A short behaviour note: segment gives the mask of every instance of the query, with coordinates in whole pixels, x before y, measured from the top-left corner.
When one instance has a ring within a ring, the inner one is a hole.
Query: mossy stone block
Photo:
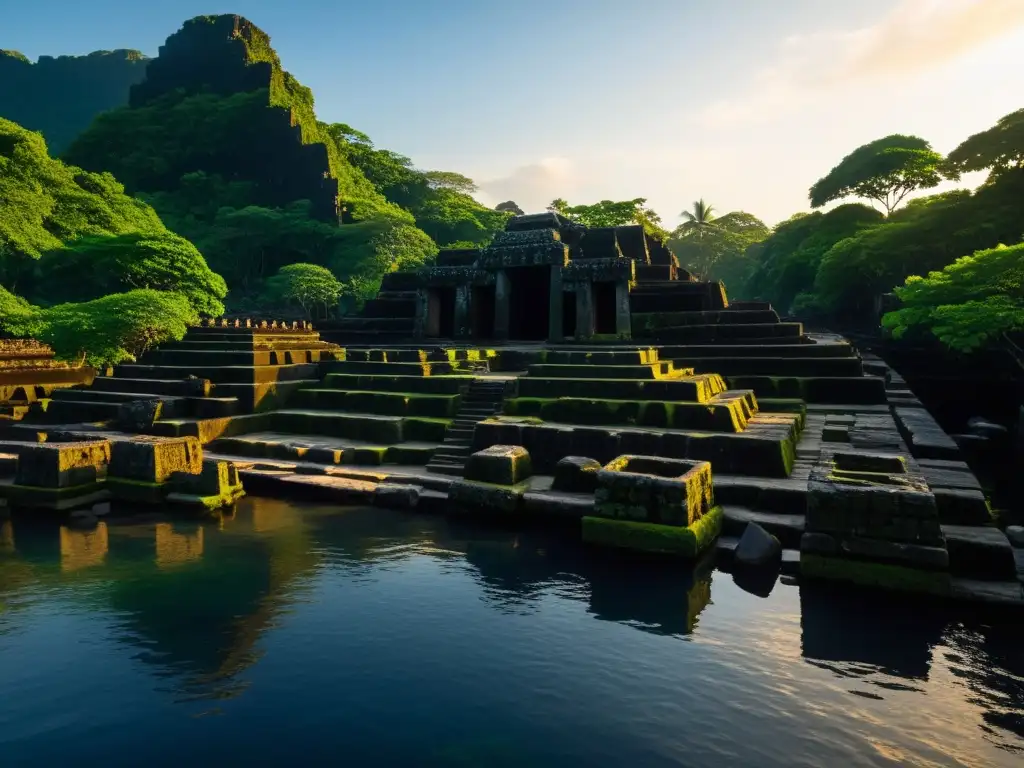
[[[111,444],[104,440],[87,442],[41,443],[25,447],[20,452],[14,484],[20,486],[48,489],[74,488],[91,484],[106,477],[111,456]]]
[[[584,543],[629,550],[674,555],[693,560],[711,546],[721,531],[724,515],[721,507],[714,507],[689,526],[674,526],[590,516],[582,518],[582,535]]]
[[[472,480],[464,479],[452,483],[447,494],[451,510],[457,513],[482,513],[502,515],[512,515],[522,511],[524,494],[529,486],[524,483],[516,485],[500,485]]]
[[[500,485],[511,486],[528,479],[532,473],[532,464],[530,454],[524,447],[517,445],[495,445],[471,455],[467,461],[464,472],[465,479]]]
[[[555,467],[552,489],[559,491],[577,493],[593,493],[597,487],[597,477],[602,465],[596,460],[591,458],[578,456],[566,456],[559,460]]]
[[[711,466],[708,462],[661,458],[656,456],[623,455],[608,463],[597,475],[597,488],[595,494],[596,516],[675,526],[689,526],[701,518],[713,505]]]
[[[166,499],[169,503],[207,510],[215,510],[232,504],[244,495],[244,490],[235,465],[229,461],[208,459],[203,462],[200,473],[178,472],[172,475],[169,482],[170,492]]]
[[[200,473],[202,467],[202,448],[197,437],[160,438],[152,437],[141,437],[125,441],[115,441],[111,446],[111,453],[109,474],[111,478],[151,483],[165,483],[174,472]]]

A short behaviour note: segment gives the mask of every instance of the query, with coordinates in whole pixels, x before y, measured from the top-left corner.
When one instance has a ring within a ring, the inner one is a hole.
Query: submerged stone
[[[777,570],[781,561],[782,547],[778,539],[766,531],[763,527],[751,521],[746,527],[738,543],[734,556],[734,563],[738,566],[769,569]]]
[[[383,483],[378,485],[374,495],[374,501],[377,506],[400,509],[415,509],[418,503],[420,494],[420,488],[414,485],[402,484]]]

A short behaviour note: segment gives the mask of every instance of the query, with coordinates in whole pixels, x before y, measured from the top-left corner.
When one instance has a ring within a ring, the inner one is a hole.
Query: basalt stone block
[[[37,488],[58,489],[72,488],[94,484],[106,477],[111,457],[111,444],[107,440],[91,442],[42,443],[21,448],[13,485]]]
[[[139,433],[144,432],[152,428],[153,424],[161,418],[164,404],[162,400],[156,399],[147,399],[122,403],[118,408],[115,423],[120,430],[131,433]]]
[[[420,488],[413,485],[381,483],[377,488],[374,494],[374,502],[376,506],[398,509],[414,509],[418,504],[420,493]]]
[[[905,472],[905,465],[899,457],[864,454],[835,454],[831,460],[814,468],[809,479],[806,527],[807,532],[831,534],[840,538],[863,537],[941,547],[943,543],[935,500],[922,477]]]
[[[591,458],[576,456],[566,456],[556,463],[552,488],[558,491],[578,493],[593,493],[597,487],[597,476],[602,467],[599,462]]]
[[[666,525],[594,516],[582,517],[582,538],[585,543],[605,547],[680,556],[689,559],[694,559],[709,548],[720,533],[724,516],[721,507],[715,507],[688,526]]]
[[[496,445],[470,455],[465,467],[464,477],[469,480],[499,485],[512,486],[529,478],[532,473],[532,465],[529,452],[524,447],[517,445]]]
[[[950,571],[955,575],[973,579],[998,581],[1016,579],[1016,565],[1012,547],[1008,537],[996,527],[945,525],[942,528],[949,554]]]
[[[597,475],[596,516],[601,517],[676,526],[689,526],[701,518],[713,505],[711,466],[708,462],[661,458],[653,456],[623,455],[608,463]]]
[[[165,483],[176,471],[197,474],[202,471],[203,459],[201,446],[197,437],[162,438],[158,437],[141,437],[130,440],[114,442],[111,447],[110,469],[109,476],[113,479],[153,483]]]
[[[940,522],[944,524],[965,525],[987,525],[992,523],[992,513],[984,495],[981,490],[958,488],[938,488],[933,487],[932,491],[936,501]]]
[[[464,479],[451,484],[448,492],[449,508],[453,513],[474,514],[484,513],[503,516],[516,514],[523,509],[524,495],[529,486],[524,483],[513,485],[501,485]]]
[[[235,465],[231,461],[209,459],[202,462],[200,472],[196,473],[185,471],[173,473],[169,479],[169,486],[171,490],[166,499],[169,503],[212,510],[232,504],[244,495],[244,490]]]

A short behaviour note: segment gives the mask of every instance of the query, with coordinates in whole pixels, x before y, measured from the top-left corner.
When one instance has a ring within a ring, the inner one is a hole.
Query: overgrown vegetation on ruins
[[[227,288],[222,278],[211,271],[193,244],[167,230],[150,206],[125,194],[123,188],[110,173],[92,173],[51,158],[42,136],[0,118],[0,333],[34,337],[52,345],[61,358],[103,364],[130,359],[152,344],[182,337],[188,324],[197,322],[201,314],[221,315]]]

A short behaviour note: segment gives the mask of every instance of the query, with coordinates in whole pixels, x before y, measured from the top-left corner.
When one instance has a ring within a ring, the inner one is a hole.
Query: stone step
[[[650,331],[638,331],[636,335],[639,339],[652,338],[664,343],[704,344],[729,342],[746,345],[765,343],[767,339],[784,339],[784,343],[791,343],[803,335],[803,327],[801,323],[780,322],[764,324],[716,324],[663,328]]]
[[[697,373],[717,373],[723,376],[755,375],[807,377],[823,376],[836,377],[861,377],[863,373],[861,361],[855,357],[772,357],[766,355],[762,357],[747,357],[673,358],[673,362],[680,367],[692,367]]]
[[[455,366],[448,362],[394,362],[372,361],[354,361],[347,360],[325,363],[325,370],[331,374],[337,373],[358,375],[363,374],[384,374],[414,376],[427,376],[448,374],[455,372]]]
[[[310,379],[318,377],[318,366],[314,364],[251,366],[213,366],[202,368],[191,366],[155,366],[136,364],[116,366],[115,376],[136,379],[184,379],[191,375],[207,379],[216,384],[241,383],[271,383],[301,379]]]
[[[681,345],[661,347],[660,354],[667,359],[704,359],[714,357],[743,358],[756,358],[768,356],[775,358],[789,357],[802,358],[840,358],[855,357],[855,348],[847,342],[841,343],[786,343],[774,344],[768,349],[762,344],[745,345],[741,344],[717,345]]]
[[[415,375],[398,375],[393,371],[388,374],[362,374],[328,373],[320,386],[348,391],[374,391],[405,392],[420,394],[458,394],[473,380],[469,375],[422,376],[419,372]],[[336,363],[328,363],[324,366],[332,366]]]
[[[432,463],[434,462],[428,464],[426,468],[430,471],[435,473],[457,477],[461,477],[464,469],[464,465],[460,465],[441,463]]]
[[[673,370],[672,364],[666,361],[652,364],[622,365],[563,365],[542,363],[529,365],[528,376],[540,378],[600,379],[628,379],[651,380],[666,378],[676,375]]]
[[[101,391],[163,396],[189,396],[195,393],[195,382],[182,379],[134,378],[120,376],[96,377],[89,391],[97,392]]]
[[[1016,578],[1016,565],[1012,546],[1004,533],[996,527],[987,526],[942,525],[941,529],[947,545],[950,571],[954,576],[970,579],[986,581],[1008,581]]]
[[[804,532],[805,522],[805,516],[797,514],[782,514],[760,511],[738,506],[724,505],[723,534],[738,537],[742,535],[748,523],[753,522],[757,523],[780,541],[784,548],[800,549],[800,539]]]

